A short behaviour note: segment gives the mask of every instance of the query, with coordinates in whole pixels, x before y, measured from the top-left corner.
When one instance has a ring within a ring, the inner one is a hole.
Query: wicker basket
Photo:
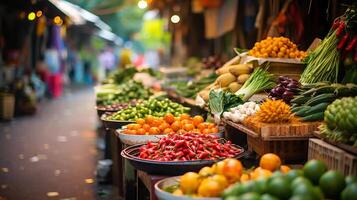
[[[0,93],[0,119],[6,120],[10,120],[12,119],[14,115],[15,99],[14,95],[5,93]]]
[[[326,163],[329,169],[337,170],[341,172],[345,175],[357,175],[357,157],[353,155],[348,153],[341,149],[323,141],[319,139],[310,139],[309,142],[308,159],[317,159],[322,161]]]
[[[278,155],[285,162],[294,163],[299,162],[297,163],[303,162],[307,159],[308,141],[306,140],[282,140],[268,141],[264,141],[261,137],[255,138],[249,135],[247,137],[248,149],[255,152],[260,156],[267,153],[274,153]]]

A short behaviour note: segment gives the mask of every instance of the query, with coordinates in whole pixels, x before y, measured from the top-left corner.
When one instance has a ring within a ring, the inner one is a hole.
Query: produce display
[[[208,56],[210,57],[204,58],[202,60],[203,66],[206,68],[217,68],[223,65],[224,62],[222,60],[219,56]]]
[[[322,161],[316,160],[311,160],[306,163],[302,169],[290,170],[285,170],[281,169],[273,173],[264,169],[259,169],[260,167],[254,170],[262,171],[260,178],[249,181],[245,181],[231,186],[223,192],[222,196],[224,200],[231,200],[240,199],[244,200],[249,199],[276,200],[280,199],[303,200],[311,200],[334,199],[349,200],[356,199],[357,193],[357,177],[344,177],[339,171],[327,170],[327,166]]]
[[[249,116],[254,115],[260,109],[259,104],[258,104],[254,102],[247,102],[245,103],[236,107],[231,108],[226,112],[223,113],[223,117],[228,120],[230,120],[237,123],[240,122],[244,121],[245,118]]]
[[[181,114],[186,113],[191,109],[186,107],[185,107],[180,104],[173,102],[168,99],[161,100],[153,99],[148,99],[150,100],[145,100],[142,102],[133,107],[129,107],[126,109],[121,110],[117,112],[112,115],[108,116],[108,120],[128,121],[132,121],[136,120],[140,118],[144,118],[148,115],[151,115],[155,117],[161,117],[165,116],[165,114],[171,113],[175,116],[179,116]]]
[[[248,53],[250,56],[254,56],[260,58],[285,58],[298,59],[302,59],[306,57],[307,53],[303,51],[299,51],[296,44],[295,44],[285,37],[268,37],[260,42],[256,42],[254,46]]]
[[[328,106],[324,113],[324,118],[325,124],[323,124],[319,127],[321,136],[322,135],[325,137],[334,141],[341,142],[351,145],[357,148],[357,97],[345,97],[347,98],[338,99]]]
[[[163,134],[178,133],[182,134],[183,133],[190,132],[202,134],[215,134],[219,132],[218,128],[215,124],[208,122],[204,122],[204,118],[198,115],[191,118],[188,114],[182,114],[178,117],[176,117],[170,113],[162,117],[154,117],[150,115],[146,116],[143,120],[142,118],[136,120],[136,123],[127,125],[123,132],[123,133],[127,134],[142,135],[154,135]]]
[[[242,86],[248,79],[250,76],[250,74],[253,70],[253,66],[250,64],[227,64],[215,71],[219,75],[217,78],[214,82],[214,83],[209,85],[200,92],[199,93],[200,97],[205,101],[207,102],[209,98],[209,94],[211,90],[218,89],[220,89],[234,93],[239,90]]]
[[[270,90],[268,98],[275,100],[281,99],[288,104],[290,104],[290,102],[298,92],[299,91],[300,83],[297,81],[288,77],[284,76],[280,76],[277,81],[277,86]]]
[[[234,94],[238,95],[242,95],[242,100],[246,101],[252,96],[257,93],[262,92],[262,91],[271,89],[276,85],[274,79],[273,75],[268,73],[266,69],[260,68],[256,68],[254,71],[246,81],[242,87]]]
[[[119,85],[104,85],[98,88],[96,92],[97,100],[97,104],[100,105],[109,105],[121,103],[126,103],[133,99],[147,99],[152,95],[151,91],[143,86],[142,83],[134,81],[133,82],[132,80],[125,83],[123,83]]]
[[[128,103],[117,103],[109,105],[99,105],[96,107],[98,110],[109,111],[107,112],[112,112],[128,108],[130,106],[134,106],[142,100],[132,100]]]
[[[241,149],[237,148],[229,141],[225,141],[213,135],[207,134],[199,134],[191,132],[181,134],[170,134],[165,137],[160,139],[158,143],[149,142],[141,147],[139,157],[142,159],[146,159],[160,161],[177,161],[200,160],[215,160],[233,157],[240,153]]]
[[[307,65],[307,66],[302,75],[300,81],[302,83],[313,83],[325,81],[336,83],[341,79],[340,75],[343,70],[341,64],[341,60],[344,61],[347,55],[352,53],[352,50],[354,50],[354,62],[357,63],[357,51],[356,49],[357,43],[356,39],[357,35],[356,28],[357,12],[354,8],[350,8],[346,10],[344,15],[337,18],[334,22],[329,32],[318,47],[308,55],[304,61]],[[350,80],[357,79],[357,76],[353,77],[349,77]],[[352,72],[348,73],[357,75],[357,74]]]
[[[335,100],[343,97],[356,96],[357,94],[357,85],[353,84],[345,84],[347,85],[339,84],[330,84],[326,82],[312,84],[303,86],[299,95],[294,98],[291,102],[293,106],[291,110],[295,115],[301,117],[301,121],[316,121],[324,119],[324,112],[329,104],[330,104]]]
[[[170,85],[175,87],[176,89],[176,93],[181,96],[183,97],[190,98],[195,98],[198,92],[205,88],[216,80],[217,76],[217,75],[213,73],[206,77],[204,77],[196,81],[189,82],[185,81],[171,83]]]

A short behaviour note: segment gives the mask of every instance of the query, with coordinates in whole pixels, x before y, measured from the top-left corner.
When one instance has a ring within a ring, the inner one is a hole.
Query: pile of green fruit
[[[330,199],[353,200],[357,199],[357,176],[350,176],[344,177],[340,172],[332,170],[328,171],[326,165],[322,162],[318,160],[311,160],[305,164],[302,170],[292,170],[287,173],[275,172],[268,178],[261,178],[257,180],[253,180],[243,183],[238,183],[226,189],[222,195],[224,200],[315,200]]]
[[[171,86],[174,86],[178,95],[188,98],[195,98],[198,92],[202,90],[215,81],[218,76],[217,74],[213,73],[206,77],[204,77],[196,81],[189,82],[185,81],[171,83]]]
[[[341,142],[352,145],[357,148],[357,97],[348,97],[336,100],[330,105],[329,105],[324,113],[324,119],[325,123],[319,127],[321,136],[322,135],[325,137],[334,141]]]
[[[138,104],[134,107],[129,107],[126,109],[121,110],[108,117],[109,120],[130,121],[137,120],[135,119],[143,118],[148,115],[151,115],[157,117],[163,117],[165,114],[170,113],[176,116],[178,116],[181,114],[186,113],[191,109],[186,107],[185,107],[180,104],[173,102],[168,99],[160,100],[155,99],[151,99],[149,100],[145,100],[141,103]]]
[[[152,94],[150,90],[144,87],[142,83],[134,81],[133,82],[132,80],[125,83],[118,85],[114,85],[109,91],[107,86],[106,88],[104,87],[108,85],[103,85],[101,90],[97,91],[97,104],[100,105],[109,105],[121,103],[126,103],[134,99],[148,99]]]
[[[349,97],[357,95],[357,84],[345,84],[347,85],[339,84],[330,84],[326,82],[320,82],[320,83],[305,85],[300,89],[302,90],[299,95],[294,98],[291,102],[292,103],[292,107],[291,111],[297,116],[301,117],[303,121],[316,121],[324,119],[324,113],[328,105],[332,103],[335,100],[344,97]]]

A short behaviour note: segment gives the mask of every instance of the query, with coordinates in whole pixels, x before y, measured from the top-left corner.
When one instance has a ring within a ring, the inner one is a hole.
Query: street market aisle
[[[93,107],[94,103],[94,94],[92,89],[86,88],[66,93],[62,98],[48,101],[41,104],[36,115],[32,116],[17,118],[9,123],[0,122],[0,200],[6,199],[11,200],[38,200],[47,199],[80,200],[90,200],[95,199],[95,185],[94,181],[97,158],[96,139],[96,113]]]

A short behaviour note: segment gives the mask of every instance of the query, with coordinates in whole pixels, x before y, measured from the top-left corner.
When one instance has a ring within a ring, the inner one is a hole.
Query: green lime
[[[296,196],[300,196],[300,195],[311,199],[314,200],[318,200],[322,199],[322,194],[319,188],[315,187],[310,184],[302,184],[293,189],[293,195]]]
[[[261,196],[261,200],[278,200],[280,199],[276,197],[269,194],[264,194]]]
[[[290,196],[291,195],[290,182],[286,177],[279,177],[269,180],[267,187],[267,191],[268,193],[277,197],[281,199],[288,199]]]
[[[252,192],[248,192],[250,193],[246,193],[240,196],[239,195],[239,200],[261,200],[260,195],[258,193]]]
[[[299,169],[295,169],[290,171],[286,174],[286,177],[291,181],[292,181],[296,178],[302,176],[303,176],[303,171]]]
[[[276,179],[275,178],[284,176],[284,174],[280,171],[276,171],[268,178],[272,179]]]
[[[311,180],[313,183],[317,185],[319,182],[320,177],[327,171],[327,167],[326,164],[319,160],[310,160],[305,164],[303,168],[304,176]]]
[[[242,193],[254,192],[258,193],[259,191],[257,186],[257,182],[255,181],[249,181],[247,182],[242,184]]]
[[[260,193],[258,194],[262,194],[266,192],[267,191],[267,187],[268,179],[266,178],[261,178],[255,181],[256,184],[255,185],[255,192]]]
[[[312,186],[312,184],[309,179],[308,179],[304,177],[298,177],[294,179],[291,184],[291,189],[293,189],[300,185],[307,185]]]
[[[323,192],[326,196],[334,199],[339,196],[341,192],[345,187],[345,182],[344,177],[341,173],[337,171],[332,170],[327,172],[322,175],[319,181],[319,185]]]
[[[223,199],[227,200],[239,200],[241,199],[237,196],[229,196]]]
[[[353,183],[357,183],[357,176],[352,176],[351,174],[349,177],[348,175],[345,179],[346,185],[349,185]]]
[[[342,191],[341,196],[341,200],[357,200],[357,183],[353,183],[349,185]]]
[[[236,184],[232,186],[231,186],[225,190],[224,191],[222,194],[222,197],[225,198],[229,196],[237,196],[244,193],[244,189],[243,184],[238,183]]]
[[[309,197],[301,195],[296,195],[292,196],[289,200],[314,200]]]

